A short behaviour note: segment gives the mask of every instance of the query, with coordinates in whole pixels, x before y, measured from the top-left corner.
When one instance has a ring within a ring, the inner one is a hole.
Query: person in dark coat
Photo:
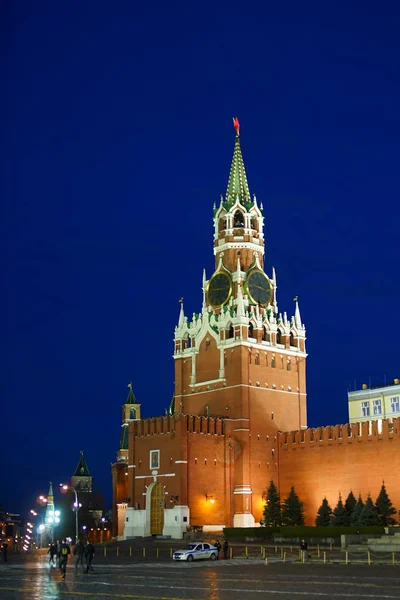
[[[52,566],[54,566],[54,562],[56,562],[56,558],[57,550],[56,544],[52,543],[51,543],[48,551],[49,557],[49,564]]]
[[[224,559],[226,560],[228,557],[228,546],[229,548],[228,540],[226,539],[224,539],[223,546],[223,551]]]
[[[3,544],[2,548],[3,552],[3,558],[4,562],[7,562],[8,542],[7,544],[6,540]]]
[[[94,570],[92,566],[92,562],[95,551],[93,544],[92,545],[90,541],[89,540],[85,547],[86,567],[86,573],[93,572]]]
[[[60,571],[62,574],[62,579],[64,580],[66,576],[66,569],[68,560],[68,556],[71,554],[70,547],[66,540],[64,539],[61,544],[60,548],[59,563],[59,567]]]
[[[82,572],[86,571],[85,570],[84,563],[85,547],[81,540],[78,540],[78,541],[75,546],[74,550],[75,562],[75,571],[77,574],[78,568],[80,564],[82,567]]]
[[[302,560],[304,563],[307,559],[307,554],[308,546],[304,539],[302,539],[300,544],[300,548],[302,555]]]
[[[221,545],[218,539],[217,541],[216,539],[215,546],[217,549],[217,560],[219,560],[219,553],[221,549]]]

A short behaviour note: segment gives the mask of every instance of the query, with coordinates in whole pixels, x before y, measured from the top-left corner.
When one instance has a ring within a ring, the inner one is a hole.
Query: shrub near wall
[[[336,526],[321,527],[306,526],[302,527],[279,527],[279,533],[282,537],[299,538],[322,537],[338,537],[341,535],[348,535],[360,533],[361,534],[384,534],[384,526],[378,526]]]
[[[326,527],[300,526],[298,527],[270,527],[248,528],[224,528],[223,535],[228,539],[232,539],[236,538],[243,539],[247,537],[261,539],[271,539],[275,536],[290,538],[313,538],[317,537],[326,538],[334,538],[342,535],[365,534],[384,534],[384,527],[380,526],[362,526],[336,527],[332,526]]]
[[[261,539],[272,539],[273,535],[279,533],[280,527],[258,527],[256,528],[223,528],[223,535],[228,539],[235,539],[233,538],[243,539],[247,537]]]

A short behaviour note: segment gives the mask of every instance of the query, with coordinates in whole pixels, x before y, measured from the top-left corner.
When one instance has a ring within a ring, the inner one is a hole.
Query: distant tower
[[[59,512],[56,512],[54,504],[54,497],[53,493],[52,482],[49,482],[49,492],[47,498],[46,510],[45,517],[45,536],[50,538],[51,541],[54,541],[54,527],[58,525],[60,521],[59,516]]]
[[[122,421],[120,441],[117,457],[117,462],[112,465],[113,495],[113,536],[122,535],[124,526],[125,516],[125,512],[128,501],[128,462],[129,440],[129,423],[140,420],[141,405],[138,404],[132,388],[132,383],[128,383],[129,390],[128,395],[122,409]]]
[[[80,458],[76,468],[74,474],[71,479],[71,483],[70,485],[80,492],[92,493],[92,477],[89,471],[87,463],[85,459],[82,449],[80,453]]]

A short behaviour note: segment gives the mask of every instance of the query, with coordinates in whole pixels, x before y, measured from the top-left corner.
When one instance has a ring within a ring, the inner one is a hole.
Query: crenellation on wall
[[[354,443],[388,440],[395,438],[400,437],[400,418],[372,421],[322,427],[279,433],[279,444],[281,448],[288,449],[294,446],[307,446],[312,447],[316,445],[320,446],[325,444],[334,445],[339,445],[345,443]]]

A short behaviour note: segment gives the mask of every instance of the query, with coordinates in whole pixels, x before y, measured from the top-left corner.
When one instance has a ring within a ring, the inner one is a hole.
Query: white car
[[[175,551],[173,554],[173,560],[184,560],[190,562],[194,560],[203,559],[207,559],[216,560],[218,555],[218,549],[214,546],[208,543],[190,543],[181,550]]]

